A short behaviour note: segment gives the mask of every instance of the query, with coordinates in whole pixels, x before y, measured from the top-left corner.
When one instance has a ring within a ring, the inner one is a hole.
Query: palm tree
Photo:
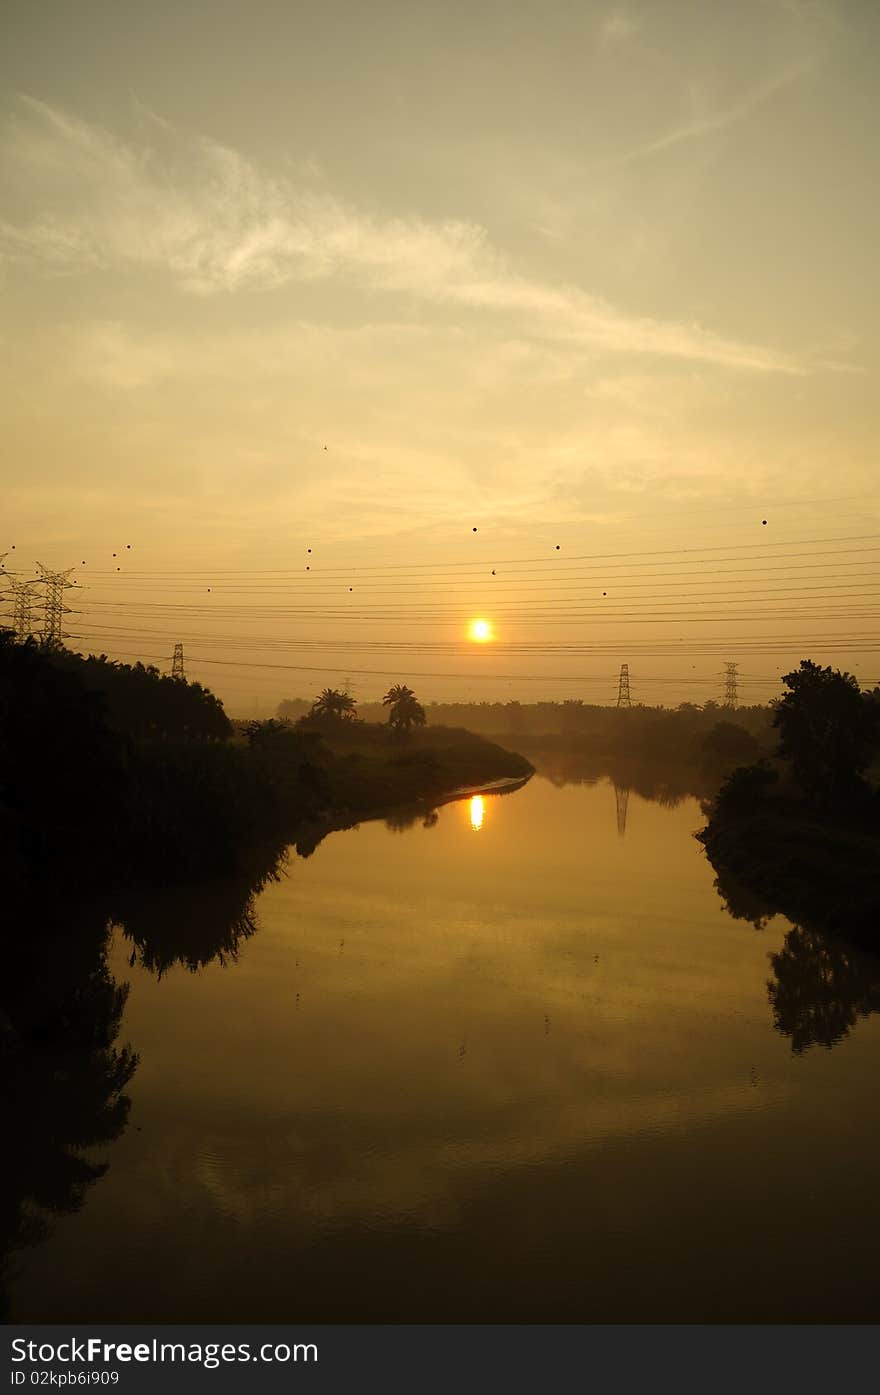
[[[426,724],[426,716],[424,708],[418,701],[413,690],[403,684],[394,684],[383,698],[383,705],[390,707],[389,724],[396,734],[403,735],[413,726],[422,726]]]
[[[315,717],[320,717],[338,720],[356,720],[356,700],[347,692],[326,688],[314,702],[309,715]]]

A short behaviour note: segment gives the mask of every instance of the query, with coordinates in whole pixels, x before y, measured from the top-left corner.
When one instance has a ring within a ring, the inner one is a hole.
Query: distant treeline
[[[752,706],[729,709],[711,701],[701,707],[685,702],[675,709],[638,706],[628,709],[587,704],[577,699],[560,702],[430,703],[425,706],[428,724],[462,727],[529,754],[540,750],[553,751],[560,747],[598,759],[637,761],[729,768],[755,759],[772,746],[772,707]],[[312,706],[303,699],[288,699],[278,704],[278,718],[296,720],[305,716]],[[367,721],[382,720],[383,707],[377,703],[358,704],[357,715]]]
[[[638,705],[628,709],[586,703],[578,698],[563,701],[452,703],[433,702],[425,705],[428,721],[434,725],[458,726],[486,735],[517,734],[533,736],[556,735],[596,735],[614,729],[614,724],[626,719],[634,724],[649,721],[660,716],[680,715],[693,724],[693,729],[707,731],[719,720],[732,720],[757,735],[770,729],[773,709],[765,705],[744,706],[731,709],[711,700],[701,705],[685,702],[673,708]],[[314,704],[302,698],[281,700],[276,715],[280,718],[295,721],[307,714]],[[382,721],[388,716],[380,702],[358,702],[357,715],[368,722]]]

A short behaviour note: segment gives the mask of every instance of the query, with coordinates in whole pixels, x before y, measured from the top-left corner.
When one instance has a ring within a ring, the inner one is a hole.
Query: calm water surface
[[[56,1220],[47,1240],[15,1254],[11,1318],[37,1320],[598,1321],[877,1320],[880,1225],[880,1020],[867,1014],[880,1000],[872,961],[822,962],[823,948],[778,917],[760,932],[726,913],[693,832],[703,820],[693,799],[668,808],[631,794],[625,810],[610,784],[556,786],[537,776],[521,792],[445,805],[433,826],[395,829],[378,822],[331,836],[258,898],[258,928],[233,959],[156,974],[141,965],[121,929],[114,932],[111,970],[132,987],[119,1035],[139,1052],[128,1129],[94,1156],[110,1163],[76,1213]],[[777,974],[768,957],[786,949]]]

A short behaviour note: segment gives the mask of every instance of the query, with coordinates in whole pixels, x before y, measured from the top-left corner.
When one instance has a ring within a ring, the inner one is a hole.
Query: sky
[[[291,2],[6,3],[0,71],[0,328],[2,433],[0,555],[21,580],[45,566],[73,570],[66,627],[72,646],[169,665],[174,641],[184,642],[189,674],[213,685],[233,712],[271,712],[279,699],[350,682],[362,699],[409,680],[423,698],[614,700],[620,663],[629,661],[636,700],[673,702],[719,696],[724,661],[738,662],[743,693],[764,701],[785,669],[807,655],[878,682],[874,619],[880,514],[877,479],[878,324],[877,52],[880,6],[855,0],[652,0],[648,3]],[[488,618],[494,639],[475,645],[465,638],[473,617]]]

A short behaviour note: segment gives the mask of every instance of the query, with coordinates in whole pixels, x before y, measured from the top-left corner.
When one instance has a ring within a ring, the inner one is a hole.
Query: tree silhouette
[[[870,762],[877,731],[877,705],[861,693],[856,678],[850,674],[821,667],[809,660],[802,660],[798,669],[782,677],[788,691],[777,704],[773,722],[780,735],[778,751],[780,756],[790,761],[794,776],[807,798],[819,805],[831,805],[859,785],[859,777]]]
[[[61,663],[32,640],[17,645],[7,634],[0,637],[0,814],[4,823],[3,853],[8,855],[15,847],[26,860],[42,867],[55,864],[63,853],[74,859],[86,856],[94,862],[101,852],[103,838],[112,833],[127,780],[125,744],[110,728],[103,695],[85,688],[79,671]]]
[[[335,720],[356,720],[356,701],[349,693],[329,688],[325,688],[314,702],[308,715],[313,718]]]
[[[427,723],[424,707],[417,701],[414,691],[401,683],[392,686],[383,698],[383,705],[389,707],[389,726],[399,735],[404,735],[414,726],[423,726]]]
[[[101,695],[110,728],[119,734],[133,739],[226,740],[231,734],[231,726],[219,698],[199,683],[170,678],[155,667],[140,662],[130,665],[111,660],[105,654],[83,657],[58,646],[44,651],[54,664],[76,673],[87,690]]]

